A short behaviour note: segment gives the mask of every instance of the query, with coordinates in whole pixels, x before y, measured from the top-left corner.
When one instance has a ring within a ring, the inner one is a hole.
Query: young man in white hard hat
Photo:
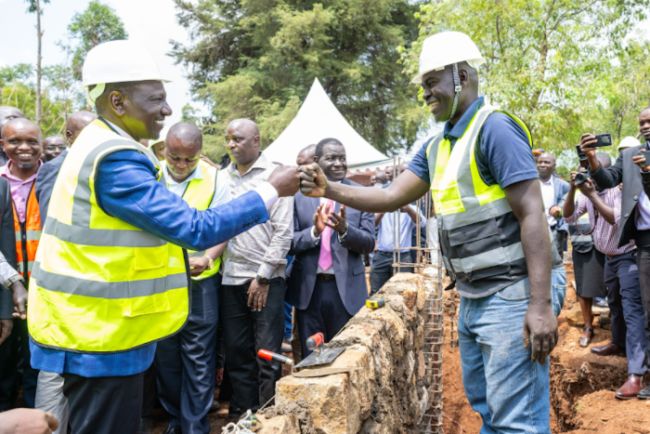
[[[203,211],[193,209],[159,182],[162,174],[155,156],[138,141],[157,138],[167,116],[171,115],[163,84],[164,79],[148,52],[130,41],[112,41],[98,45],[89,51],[82,70],[83,81],[100,117],[82,131],[63,163],[54,188],[30,284],[28,315],[33,367],[64,375],[63,389],[70,406],[70,430],[75,433],[135,433],[139,431],[143,373],[152,363],[158,341],[179,331],[187,320],[189,275],[185,249],[202,250],[218,244],[268,219],[268,208],[281,196],[295,194],[298,182],[297,168],[284,167],[274,172],[267,183],[253,191],[221,206]]]
[[[422,49],[419,72],[413,81],[423,85],[425,100],[437,121],[446,121],[443,133],[428,141],[403,173],[386,189],[357,188],[328,182],[315,165],[302,167],[301,188],[304,193],[314,196],[322,195],[355,208],[378,212],[392,211],[410,203],[431,190],[437,214],[441,247],[446,268],[454,279],[461,298],[458,324],[464,387],[470,404],[481,415],[484,425],[481,432],[549,433],[549,369],[548,356],[557,342],[557,325],[552,306],[551,285],[551,246],[529,131],[519,119],[488,104],[478,93],[477,66],[484,61],[477,47],[466,34],[456,32],[442,32],[427,38]]]

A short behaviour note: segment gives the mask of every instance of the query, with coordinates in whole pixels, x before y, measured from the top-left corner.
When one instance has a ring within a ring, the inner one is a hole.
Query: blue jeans
[[[550,433],[549,361],[542,365],[531,360],[529,347],[524,346],[523,333],[524,319],[528,307],[529,291],[528,279],[524,279],[490,296],[477,299],[462,297],[460,303],[458,328],[463,380],[466,396],[473,409],[479,413],[483,422],[480,434],[503,433]]]
[[[563,265],[556,266],[552,270],[551,291],[553,310],[557,317],[562,309],[565,298],[566,290],[566,274],[565,269]]]

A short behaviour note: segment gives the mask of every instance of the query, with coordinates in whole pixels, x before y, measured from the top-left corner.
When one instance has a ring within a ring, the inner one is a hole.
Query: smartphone
[[[611,134],[606,133],[604,134],[599,134],[595,136],[595,137],[597,141],[594,147],[603,147],[610,146],[612,145],[612,141]]]
[[[587,160],[587,156],[586,155],[581,149],[580,145],[576,145],[576,149],[578,157],[580,161],[584,161]]]

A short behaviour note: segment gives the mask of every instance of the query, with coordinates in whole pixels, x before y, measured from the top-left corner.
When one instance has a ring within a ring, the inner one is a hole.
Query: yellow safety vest
[[[498,184],[488,185],[482,179],[476,159],[476,148],[479,142],[479,134],[487,118],[498,109],[486,104],[476,112],[462,135],[452,147],[450,141],[441,135],[431,140],[426,151],[431,177],[431,193],[436,211],[441,247],[446,268],[455,277],[458,289],[464,296],[479,297],[491,294],[525,277],[527,273],[525,259],[520,237],[520,227],[507,201],[506,194]],[[527,135],[532,147],[532,139],[529,131],[524,123],[514,116],[506,113],[521,126]]]
[[[134,150],[147,156],[161,175],[157,161],[151,152],[139,143],[114,133],[102,120],[97,120],[83,130],[65,159],[55,183],[29,286],[28,326],[31,338],[40,345],[69,351],[106,353],[130,350],[169,336],[181,329],[187,319],[189,308],[187,258],[182,248],[104,212],[98,204],[95,186],[95,177],[98,165],[107,155],[120,150]]]
[[[204,161],[200,159],[198,165],[195,170],[199,171],[199,175],[189,181],[182,197],[191,207],[201,211],[207,210],[211,203],[216,192],[217,173],[217,169]],[[207,269],[198,276],[192,276],[192,279],[198,281],[213,276],[219,272],[221,261],[221,256],[213,261],[213,266]],[[190,257],[200,257],[205,255],[205,251],[197,251],[187,250]],[[165,171],[166,169],[164,161],[161,165]]]

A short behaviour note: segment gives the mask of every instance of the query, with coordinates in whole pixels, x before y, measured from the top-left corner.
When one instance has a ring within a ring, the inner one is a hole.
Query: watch
[[[268,285],[270,284],[270,280],[267,278],[257,275],[255,279],[256,280],[258,284],[264,285]]]

